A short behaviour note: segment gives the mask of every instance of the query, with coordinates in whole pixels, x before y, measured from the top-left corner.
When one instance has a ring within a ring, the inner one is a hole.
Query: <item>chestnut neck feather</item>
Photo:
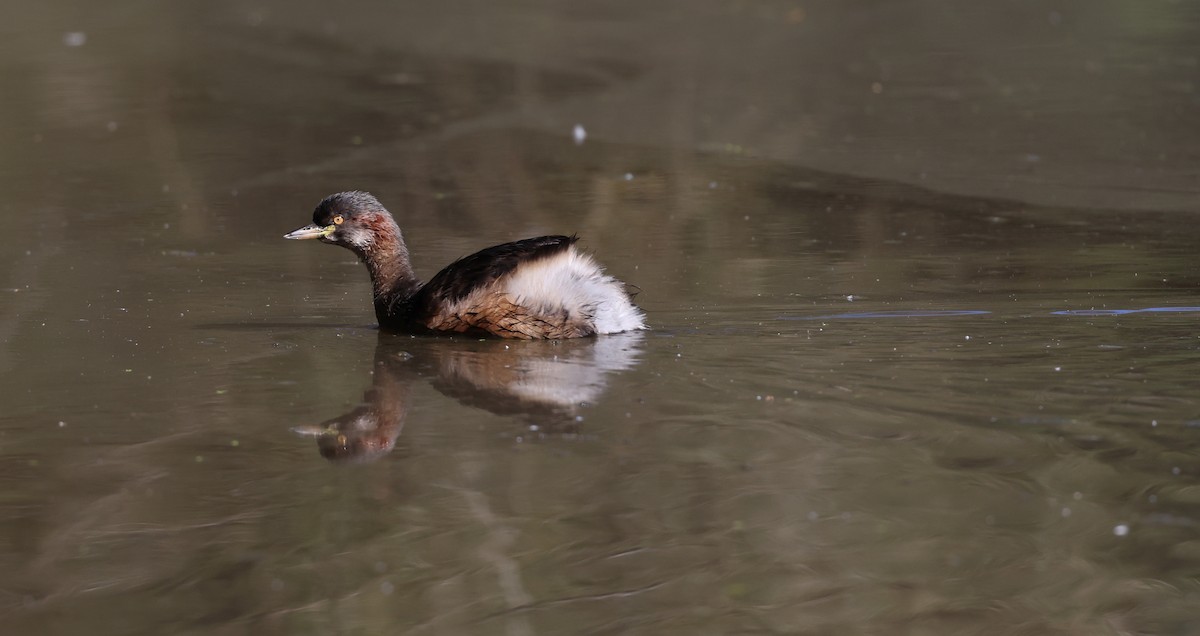
[[[381,216],[364,223],[373,238],[368,244],[354,249],[369,270],[373,285],[375,306],[377,318],[382,322],[398,307],[422,286],[412,270],[408,251],[399,228],[390,216]]]

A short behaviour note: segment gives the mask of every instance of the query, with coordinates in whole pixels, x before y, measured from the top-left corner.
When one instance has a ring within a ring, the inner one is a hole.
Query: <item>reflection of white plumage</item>
[[[376,350],[372,385],[364,396],[365,403],[349,412],[314,426],[293,427],[294,433],[315,437],[321,454],[329,459],[365,461],[390,453],[405,423],[412,387],[425,377],[431,365],[437,371],[431,382],[440,392],[463,403],[496,413],[534,418],[541,424],[573,424],[577,407],[599,401],[607,385],[608,375],[636,366],[644,333],[630,332],[604,338],[555,342],[529,342],[515,346],[499,341],[460,342],[443,339],[398,339],[382,333]]]
[[[486,390],[531,405],[571,409],[583,403],[595,403],[606,388],[608,374],[634,367],[637,362],[643,335],[639,331],[615,335],[574,347],[557,346],[553,349],[535,350],[523,347],[522,351],[502,350],[445,352],[442,364],[443,379],[453,376],[469,383],[479,390]]]

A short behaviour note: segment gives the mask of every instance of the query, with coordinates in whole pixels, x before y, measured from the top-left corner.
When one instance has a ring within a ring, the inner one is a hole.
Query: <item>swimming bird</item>
[[[407,333],[447,332],[524,339],[562,339],[645,329],[645,318],[621,282],[606,274],[591,256],[576,249],[577,236],[541,236],[493,246],[457,260],[423,283],[416,277],[399,227],[387,209],[369,192],[351,191],[334,194],[321,201],[313,212],[313,223],[284,235],[289,239],[316,239],[352,250],[369,269],[373,286],[375,314],[383,330]]]

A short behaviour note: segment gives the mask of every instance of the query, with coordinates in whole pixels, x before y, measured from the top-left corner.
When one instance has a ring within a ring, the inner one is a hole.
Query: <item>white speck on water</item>
[[[708,188],[711,189],[715,189],[719,186],[717,181],[710,181],[708,184]]]
[[[1113,528],[1113,532],[1115,536],[1122,537],[1127,536],[1129,532],[1130,528],[1127,524],[1118,524]]]
[[[623,175],[624,180],[628,181],[632,181],[634,177],[633,173],[629,172],[628,172]]]
[[[58,427],[62,428],[66,426],[66,425],[65,421],[59,421],[58,423]]]
[[[87,35],[83,32],[68,32],[63,37],[63,42],[66,47],[79,47],[84,45],[87,40]]]
[[[964,339],[969,341],[970,339],[971,341],[971,336],[967,335],[968,336],[964,336]]]
[[[528,427],[530,431],[536,432],[539,430],[539,426],[536,424],[532,424]]]
[[[582,145],[586,139],[587,133],[584,127],[580,124],[576,124],[573,129],[572,134],[575,145]]]
[[[1063,369],[1062,368],[1061,366],[1056,366],[1055,368],[1054,366],[1054,371],[1059,372]]]
[[[1067,518],[1071,516],[1072,510],[1068,507],[1063,507],[1061,510],[1061,515],[1063,518]]]
[[[1172,468],[1172,474],[1176,475],[1177,476],[1181,474],[1181,468],[1177,466]]]
[[[575,422],[583,422],[585,418],[581,415],[577,415],[574,419]]]
[[[1083,500],[1083,495],[1081,492],[1075,491],[1072,496],[1074,500],[1079,501]]]
[[[384,580],[380,585],[380,590],[383,595],[387,596],[391,595],[394,591],[394,585],[389,581]]]
[[[1157,427],[1158,425],[1158,424],[1157,420],[1152,420],[1151,422],[1151,426],[1153,427]]]

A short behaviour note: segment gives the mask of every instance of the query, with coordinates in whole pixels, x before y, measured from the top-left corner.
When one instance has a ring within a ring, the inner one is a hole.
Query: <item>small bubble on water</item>
[[[58,427],[62,428],[66,426],[66,425],[65,421],[59,421],[58,423]]]
[[[1153,427],[1157,427],[1158,425],[1158,424],[1157,420],[1152,420],[1151,422],[1151,426]]]
[[[1067,518],[1071,516],[1072,512],[1072,510],[1068,507],[1063,507],[1061,510],[1061,515],[1063,518]]]
[[[1172,474],[1177,475],[1177,476],[1181,474],[1181,468],[1177,466],[1172,468]]]
[[[69,32],[63,35],[63,42],[66,47],[79,47],[84,45],[87,40],[87,35],[83,32]]]
[[[572,131],[572,135],[575,145],[582,145],[586,139],[587,133],[584,127],[580,124],[576,124]]]
[[[574,419],[575,422],[583,422],[585,418],[581,415],[577,415]]]
[[[1115,536],[1122,537],[1127,536],[1130,530],[1128,525],[1124,524],[1118,524],[1113,528],[1113,532]]]
[[[634,177],[633,173],[629,172],[628,172],[623,175],[624,180],[628,181],[632,181]]]

